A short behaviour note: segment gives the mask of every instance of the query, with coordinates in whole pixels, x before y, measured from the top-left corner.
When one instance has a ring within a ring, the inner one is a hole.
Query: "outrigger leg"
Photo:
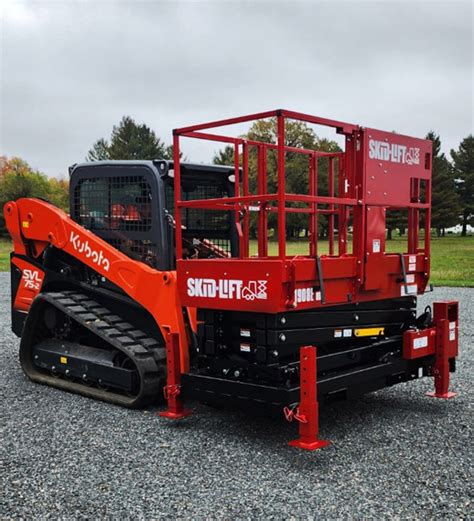
[[[329,445],[329,441],[318,439],[319,423],[319,407],[317,399],[317,349],[313,346],[305,346],[300,349],[300,404],[296,409],[284,408],[285,418],[290,422],[294,419],[299,422],[299,438],[288,443],[291,446],[307,450],[316,450]]]
[[[192,414],[192,411],[184,408],[180,397],[181,391],[181,372],[179,350],[179,335],[176,333],[168,333],[166,337],[167,363],[167,383],[164,389],[164,395],[168,405],[168,409],[159,413],[159,416],[175,420],[181,419]]]
[[[451,301],[449,302],[434,302],[434,322],[436,329],[436,339],[435,362],[433,369],[435,391],[426,393],[427,396],[443,399],[449,399],[457,396],[457,393],[449,391],[450,367],[450,359],[454,359],[458,354],[458,302]]]

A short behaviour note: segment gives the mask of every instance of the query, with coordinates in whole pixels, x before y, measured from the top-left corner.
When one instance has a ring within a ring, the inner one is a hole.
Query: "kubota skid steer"
[[[70,216],[41,199],[22,199],[5,204],[4,214],[14,247],[11,257],[12,329],[21,338],[20,359],[24,372],[34,381],[132,408],[165,397],[169,408],[161,415],[179,419],[190,413],[182,407],[185,399],[279,413],[300,423],[300,438],[291,444],[311,450],[326,445],[318,437],[318,403],[349,397],[425,376],[435,377],[435,397],[449,398],[449,373],[454,371],[458,347],[458,302],[440,302],[416,317],[416,298],[428,285],[430,256],[431,142],[284,110],[278,110],[174,130],[174,161],[109,161],[74,165],[70,173]],[[345,138],[345,151],[330,153],[288,146],[285,140],[285,123],[288,119],[332,127]],[[198,165],[180,162],[180,139],[184,137],[227,143],[235,147],[233,166]],[[207,133],[208,129],[273,117],[278,131],[275,144]],[[385,250],[386,214],[394,210],[408,214],[408,238],[405,252],[389,253]],[[291,213],[306,219],[308,250],[305,255],[289,256],[286,249],[287,225]],[[288,194],[285,161],[296,154],[305,159],[306,191]],[[328,251],[323,254],[318,239],[318,219],[326,220],[328,233]],[[271,254],[270,228],[275,232],[278,252]],[[271,181],[277,188],[271,193],[269,160],[277,166]],[[251,230],[256,230],[257,240],[251,244]]]

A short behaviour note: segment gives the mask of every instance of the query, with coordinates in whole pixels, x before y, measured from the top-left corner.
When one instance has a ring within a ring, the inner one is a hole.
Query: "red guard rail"
[[[387,298],[403,294],[423,292],[428,281],[430,248],[429,241],[431,194],[431,141],[361,127],[347,123],[285,110],[275,110],[256,114],[211,122],[174,130],[174,152],[176,227],[176,251],[179,269],[190,269],[192,263],[201,262],[201,268],[208,259],[183,259],[181,210],[192,208],[207,211],[225,210],[233,212],[240,245],[238,258],[212,260],[214,268],[221,262],[252,262],[278,259],[283,263],[290,259],[293,264],[314,257],[318,262],[313,274],[314,286],[324,284],[323,269],[330,259],[352,258],[354,267],[348,276],[347,264],[341,264],[340,272],[331,264],[331,278],[351,278],[350,285],[334,284],[332,291],[340,295],[327,300],[340,301]],[[181,138],[190,138],[223,143],[234,147],[235,196],[231,197],[197,200],[181,200],[180,160]],[[285,139],[285,126],[287,119],[331,127],[345,137],[345,151],[332,153],[289,146]],[[207,130],[275,117],[277,129],[276,143],[269,143],[211,133]],[[385,252],[386,212],[404,208],[408,213],[407,230],[408,234],[407,251],[399,256]],[[286,240],[287,216],[291,213],[308,214],[308,255],[288,257]],[[307,156],[308,193],[288,193],[285,158],[290,152]],[[329,255],[318,255],[318,215],[327,215]],[[268,215],[271,211],[277,214],[278,256],[269,256]],[[277,190],[272,194],[268,190],[267,162],[269,150],[277,154]],[[321,195],[318,186],[318,158],[325,158],[328,162],[328,184],[327,195]],[[250,256],[250,211],[257,211],[257,256]],[[256,190],[251,194],[249,178],[249,152],[253,147],[257,151]],[[298,288],[298,274],[293,282],[284,274],[281,283]],[[181,286],[182,296],[189,306],[196,303]],[[425,227],[424,247],[420,248],[419,240],[421,223]],[[352,226],[352,252],[348,251],[349,224]],[[239,271],[255,268],[239,264]],[[337,229],[337,255],[335,251],[335,233]],[[420,212],[424,212],[424,224],[420,218]]]

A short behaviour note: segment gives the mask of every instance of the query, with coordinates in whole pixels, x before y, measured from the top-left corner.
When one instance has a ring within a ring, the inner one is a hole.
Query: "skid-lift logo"
[[[398,163],[410,165],[420,165],[420,149],[416,147],[408,147],[403,145],[370,139],[369,142],[369,158],[377,160],[389,161],[394,163]]]
[[[27,289],[38,291],[40,290],[42,282],[42,278],[40,275],[39,271],[35,270],[28,269],[24,269],[22,275],[24,286]]]
[[[267,292],[267,280],[254,280],[248,281],[245,285],[243,280],[229,279],[193,278],[188,278],[187,283],[187,293],[189,297],[217,298],[224,299],[232,299],[252,301],[260,299],[265,301],[268,297]]]

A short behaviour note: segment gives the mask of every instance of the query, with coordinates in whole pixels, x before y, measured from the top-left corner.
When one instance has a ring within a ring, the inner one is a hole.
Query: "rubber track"
[[[159,401],[162,396],[162,391],[166,376],[166,349],[160,343],[85,295],[74,291],[42,293],[35,299],[25,322],[20,348],[20,360],[25,374],[34,381],[103,401],[131,408],[137,408],[153,401]],[[134,397],[107,390],[84,385],[79,382],[56,378],[38,370],[31,360],[31,354],[35,338],[34,330],[40,326],[35,322],[43,316],[34,311],[47,304],[53,306],[111,346],[124,354],[132,360],[137,370],[140,380],[139,393]]]

